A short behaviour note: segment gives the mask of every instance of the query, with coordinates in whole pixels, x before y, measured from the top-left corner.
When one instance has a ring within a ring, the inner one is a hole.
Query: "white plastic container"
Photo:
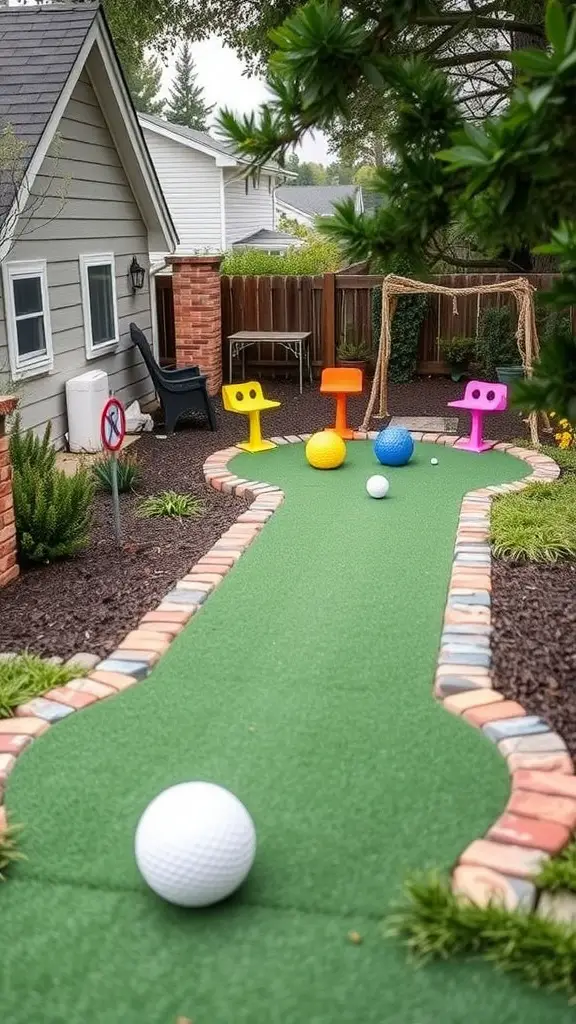
[[[68,421],[69,447],[71,452],[98,452],[102,450],[100,431],[100,421],[103,408],[109,396],[108,374],[101,370],[92,370],[66,381],[66,397]]]

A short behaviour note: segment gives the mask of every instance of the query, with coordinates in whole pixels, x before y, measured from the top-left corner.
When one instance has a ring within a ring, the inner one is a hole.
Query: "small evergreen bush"
[[[480,318],[478,336],[478,360],[481,366],[483,374],[487,379],[492,380],[496,379],[496,366],[520,365],[521,359],[515,337],[516,326],[513,320],[513,312],[510,306],[506,305],[501,307],[494,307],[484,310]]]
[[[42,439],[37,438],[31,429],[22,434],[18,419],[10,436],[10,451],[13,468],[13,485],[15,520],[19,557],[22,564],[48,562],[76,554],[87,546],[94,488],[93,478],[89,471],[81,469],[71,478],[55,467],[56,454],[51,444],[51,424],[47,425]]]

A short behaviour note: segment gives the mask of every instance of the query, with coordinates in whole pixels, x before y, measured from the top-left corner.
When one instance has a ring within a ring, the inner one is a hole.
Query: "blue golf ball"
[[[414,451],[414,442],[408,430],[403,427],[389,427],[380,431],[374,443],[373,449],[376,457],[382,465],[393,466],[402,466],[408,463]]]

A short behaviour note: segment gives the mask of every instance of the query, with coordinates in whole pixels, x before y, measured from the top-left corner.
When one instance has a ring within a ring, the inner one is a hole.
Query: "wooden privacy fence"
[[[313,365],[318,371],[322,366],[334,364],[338,342],[346,337],[366,340],[376,351],[378,343],[373,326],[372,306],[374,290],[381,288],[383,275],[326,274],[312,277],[257,276],[253,277],[223,276],[221,280],[223,344],[227,355],[226,338],[239,330],[256,331],[287,330],[311,332]],[[441,341],[455,335],[476,336],[481,313],[488,307],[514,303],[513,295],[467,295],[457,299],[457,314],[449,297],[439,295],[430,297],[427,314],[422,326],[418,349],[418,371],[424,373],[441,373],[447,370],[440,353]],[[272,368],[277,372],[292,370],[294,364],[287,353],[269,343],[262,343],[249,352],[249,362],[256,369]],[[432,282],[451,288],[472,287],[513,279],[519,274],[434,275]],[[539,290],[548,290],[552,285],[556,275],[523,275]]]

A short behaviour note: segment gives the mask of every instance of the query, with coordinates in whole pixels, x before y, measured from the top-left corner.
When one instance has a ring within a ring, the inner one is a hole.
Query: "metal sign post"
[[[121,541],[121,528],[118,483],[118,474],[117,453],[121,446],[126,433],[126,421],[124,408],[122,404],[117,398],[111,397],[106,403],[103,409],[101,419],[101,439],[105,450],[109,452],[111,457],[111,483],[114,529],[116,539],[119,545]]]

